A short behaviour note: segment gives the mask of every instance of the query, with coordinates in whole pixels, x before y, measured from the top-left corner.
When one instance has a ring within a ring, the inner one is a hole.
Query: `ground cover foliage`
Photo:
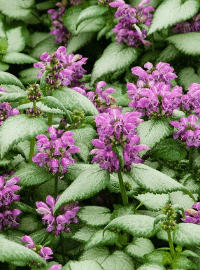
[[[194,0],[74,0],[58,2],[54,0],[0,0],[0,269],[18,270],[27,269],[58,270],[125,270],[200,269],[200,118],[200,0]]]

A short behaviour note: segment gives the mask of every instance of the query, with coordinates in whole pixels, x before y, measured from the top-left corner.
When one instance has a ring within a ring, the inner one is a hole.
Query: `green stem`
[[[55,201],[58,195],[58,177],[59,176],[55,175],[55,182],[54,191],[54,195]]]
[[[193,150],[191,146],[189,149],[189,170],[192,170],[192,165],[193,161],[192,154],[192,150]]]
[[[128,206],[128,198],[126,194],[126,191],[124,185],[122,176],[121,171],[122,170],[118,170],[118,175],[120,187],[121,193],[123,204],[124,206]]]
[[[63,265],[67,264],[66,263],[65,255],[64,246],[64,241],[62,240],[64,240],[62,235],[62,231],[60,234],[60,238],[61,250],[63,261]]]
[[[135,212],[137,212],[138,208],[144,204],[142,203],[141,203],[135,208]]]
[[[36,101],[34,99],[33,103],[33,107],[35,115],[37,110],[36,107]]]
[[[48,117],[48,126],[51,126],[52,124],[53,114],[50,114],[49,112]]]
[[[35,137],[33,137],[30,141],[30,146],[29,159],[29,163],[32,163],[32,158],[34,154],[35,141]]]
[[[174,249],[173,240],[172,242],[171,232],[169,231],[167,231],[169,244],[170,250],[171,255],[173,259],[175,258],[176,254]]]

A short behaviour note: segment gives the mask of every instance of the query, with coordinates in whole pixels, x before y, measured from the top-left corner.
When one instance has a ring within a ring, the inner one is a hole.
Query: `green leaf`
[[[98,228],[91,227],[87,226],[85,226],[83,227],[71,237],[72,239],[77,240],[81,242],[87,243],[91,236],[98,231]]]
[[[8,47],[6,51],[9,52],[19,52],[23,50],[25,46],[25,41],[24,37],[22,33],[22,27],[20,26],[18,27],[9,29],[6,33],[8,40]]]
[[[111,231],[106,231],[105,234],[103,230],[99,230],[91,236],[91,237],[87,242],[85,246],[84,250],[88,250],[95,247],[99,246],[110,245],[114,245],[117,241],[119,237],[120,236],[116,233]]]
[[[54,108],[57,109],[57,108],[63,111],[67,114],[72,113],[67,110],[66,109],[62,103],[63,102],[61,102],[57,99],[55,97],[49,96],[45,96],[47,97],[43,97],[41,101],[42,103],[46,105],[50,108]]]
[[[86,115],[97,115],[98,113],[97,109],[96,108],[89,99],[72,89],[64,87],[60,90],[53,91],[52,96],[56,98],[61,102],[63,103],[64,107],[68,110],[73,111],[78,108],[84,111]]]
[[[81,48],[88,44],[95,35],[96,34],[92,32],[86,33],[82,33],[82,32],[77,35],[75,35],[71,36],[69,42],[67,46],[67,53],[70,54],[75,52]]]
[[[113,150],[116,151],[117,156],[119,161],[120,168],[123,169],[124,165],[123,149],[123,146],[115,146]]]
[[[84,270],[105,270],[96,262],[91,260],[88,260],[84,261],[79,261],[81,262],[73,261],[69,261],[63,268],[62,266],[62,270],[81,270],[79,269]]]
[[[41,11],[46,10],[53,8],[55,8],[55,5],[57,0],[48,0],[50,1],[46,1],[41,3],[36,4],[36,9],[39,10],[43,10]]]
[[[36,214],[36,210],[28,205],[22,202],[16,201],[17,202],[13,202],[12,205],[13,207],[18,209],[22,211],[23,213],[25,212],[33,214]]]
[[[186,67],[186,68],[181,69],[178,75],[178,79],[179,85],[185,88],[185,90],[188,89],[189,86],[193,83],[199,83],[200,85],[200,78],[195,72],[194,68],[190,67]]]
[[[190,257],[200,258],[200,256],[198,255],[194,252],[190,250],[183,250],[185,251],[181,252],[181,255],[185,256]]]
[[[13,75],[7,72],[0,71],[0,84],[3,85],[3,84],[8,85],[8,84],[17,86],[25,90],[25,88],[19,79]]]
[[[76,163],[74,164],[70,164],[68,167],[66,174],[66,178],[71,181],[75,180],[79,175],[85,171],[91,170],[89,169],[94,165],[81,163]]]
[[[20,79],[22,83],[27,84],[32,84],[37,82],[40,80],[37,78],[37,74],[40,72],[40,68],[36,68],[32,67],[31,68],[25,69],[19,72],[19,79]]]
[[[159,143],[152,149],[151,153],[155,159],[162,159],[168,161],[180,161],[186,157],[187,153],[186,149],[180,144],[178,140],[174,140],[173,138],[169,138],[164,140]]]
[[[111,43],[105,50],[102,55],[101,58],[96,61],[92,72],[91,82],[92,84],[97,80],[100,78],[105,75],[112,74],[115,72],[128,67],[131,63],[136,60],[137,56],[137,49],[132,47],[129,47],[123,44],[113,43]]]
[[[96,131],[92,128],[86,127],[84,128],[79,129],[75,129],[69,130],[75,133],[74,134],[73,136],[75,140],[75,145],[81,148],[81,151],[77,153],[78,155],[83,161],[87,163],[89,161],[90,157],[89,152],[92,150],[93,146],[92,142],[90,141],[96,137]]]
[[[97,40],[98,42],[101,37],[102,37],[112,29],[112,26],[110,25],[103,27],[99,32],[97,36]]]
[[[82,21],[78,26],[76,33],[78,34],[79,33],[96,32],[100,31],[105,25],[107,20],[106,19],[105,17],[101,16],[102,17],[93,18]]]
[[[25,90],[15,85],[11,84],[6,84],[8,85],[4,84],[1,84],[1,86],[3,89],[7,91],[7,93],[19,93],[24,94]]]
[[[132,166],[132,170],[130,172],[135,182],[147,191],[151,193],[156,193],[160,194],[162,193],[166,193],[179,190],[186,191],[187,189],[182,185],[175,180],[164,174],[150,167],[143,164],[134,164],[133,162]]]
[[[3,1],[5,0],[0,0],[0,10],[1,12],[9,17],[19,19],[29,16],[31,12],[31,8],[34,6],[35,2],[34,0],[17,0],[15,1],[11,0]]]
[[[35,59],[23,53],[15,52],[9,52],[7,53],[3,56],[2,61],[6,62],[4,63],[13,64],[25,64],[36,63],[37,61],[37,59]]]
[[[0,61],[0,71],[7,71],[9,69],[9,65]]]
[[[0,134],[1,156],[2,157],[4,156],[6,152],[10,150],[14,144],[21,142],[19,141],[24,141],[32,138],[39,134],[44,133],[47,129],[47,124],[46,124],[44,119],[40,118],[30,118],[26,115],[15,115],[6,119],[6,120],[1,127]]]
[[[182,4],[180,0],[164,0],[158,7],[154,13],[152,22],[150,28],[148,32],[148,35],[153,33],[154,32],[163,28],[166,28],[175,24],[178,22],[184,21],[190,18],[198,12],[199,6],[199,2],[196,0],[190,0],[186,1]]]
[[[81,12],[78,18],[76,23],[76,27],[83,21],[88,19],[95,18],[96,18],[102,15],[107,11],[108,11],[108,7],[106,6],[105,6],[94,5],[90,6],[81,11]]]
[[[29,55],[31,56],[29,57],[32,57],[36,59],[40,59],[41,54],[43,54],[45,52],[49,53],[50,54],[51,54],[56,51],[59,46],[58,44],[54,42],[54,40],[55,36],[51,36],[47,38],[38,43],[34,48]]]
[[[115,218],[123,216],[130,215],[135,213],[135,206],[131,204],[129,206],[125,206],[117,205],[114,204],[113,206],[115,210],[113,212],[111,216],[111,220],[115,219]]]
[[[188,195],[183,193],[182,191],[178,191],[170,193],[170,199],[172,204],[181,206],[184,209],[191,208],[194,203],[193,199]],[[194,194],[193,192],[193,196],[197,199],[198,199],[198,194]]]
[[[43,167],[39,167],[38,164],[34,163],[30,163],[22,166],[17,170],[16,170],[14,175],[20,177],[21,179],[19,183],[20,186],[32,186],[40,184],[50,180],[54,178],[52,174],[47,170]]]
[[[180,54],[179,50],[171,44],[169,44],[160,54],[158,58],[156,59],[156,63],[161,62],[169,62],[173,60],[179,56]]]
[[[106,226],[104,230],[109,230],[107,229],[115,228],[123,230],[128,233],[136,237],[146,237],[148,238],[154,235],[154,218],[152,217],[147,216],[143,215],[139,215],[135,214],[136,215],[127,215],[119,217],[113,220]]]
[[[25,216],[20,219],[20,225],[18,226],[18,230],[19,230],[25,233],[25,234],[29,234],[34,231],[38,229],[38,227],[40,224],[38,220],[37,219],[36,215],[35,215],[30,214]]]
[[[21,239],[23,235],[24,237],[24,233],[21,232],[13,229],[11,230],[9,230],[5,231],[3,235],[7,238],[6,239],[17,243],[21,245],[22,244],[22,240]]]
[[[139,200],[147,209],[152,210],[159,210],[165,205],[168,203],[169,203],[169,195],[167,194],[156,194],[148,193],[148,192],[144,194],[140,194],[137,196],[134,197]]]
[[[45,39],[50,37],[52,36],[48,33],[46,32],[36,32],[38,31],[34,32],[34,33],[30,35],[31,46],[32,45],[31,47],[33,48],[39,43]]]
[[[8,39],[5,37],[4,37],[0,39],[0,51],[5,51],[8,47],[9,43],[8,45]]]
[[[0,261],[2,262],[6,262],[10,263],[12,261],[20,261],[27,262],[32,261],[46,265],[46,262],[36,253],[30,249],[14,242],[6,239],[1,234],[0,237],[0,243],[1,241],[0,250]]]
[[[150,147],[148,148],[152,148],[156,145],[155,144],[159,142],[166,137],[172,134],[173,134],[173,128],[170,124],[168,119],[158,119],[154,120],[153,119],[140,123],[137,127],[137,132],[139,137],[140,135],[140,143],[143,144],[147,145]]]
[[[200,246],[200,226],[196,224],[188,223],[179,223],[181,224],[177,224],[174,231],[173,232],[173,242],[178,245],[184,246],[188,246],[192,247],[196,246]]]
[[[109,209],[105,207],[93,206],[85,206],[81,208],[81,209],[78,213],[78,218],[88,225],[93,226],[100,226],[108,224],[110,220],[111,215]]]
[[[129,269],[133,270],[135,269],[133,259],[122,251],[115,251],[112,255],[108,256],[101,265],[105,270],[131,270]]]
[[[166,269],[162,264],[156,263],[145,263],[145,264],[141,266],[136,270],[166,270]]]
[[[164,265],[169,264],[173,263],[172,262],[172,258],[170,254],[171,253],[169,253],[165,251],[153,250],[155,251],[153,251],[149,254],[147,254],[144,256],[145,260],[153,263],[154,262],[160,263]]]
[[[190,55],[200,55],[200,49],[199,51],[200,41],[200,33],[199,33],[189,32],[191,33],[187,33],[175,35],[171,36],[166,39],[167,40],[173,44],[178,50],[185,54]]]
[[[190,270],[194,269],[198,269],[197,268],[196,264],[195,264],[189,259],[183,256],[177,256],[179,257],[175,257],[173,260],[172,265],[171,263],[172,268],[186,269]]]
[[[0,102],[9,102],[18,101],[23,98],[26,97],[26,93],[24,90],[24,93],[6,93],[0,92]]]
[[[144,255],[149,253],[153,251],[155,249],[153,244],[151,240],[150,239],[142,238],[136,238],[135,240],[124,249],[124,252],[133,257],[142,259]]]
[[[98,262],[100,264],[102,264],[106,258],[110,255],[109,249],[105,247],[95,247],[93,248],[83,252],[83,254],[79,257],[79,261],[90,260],[92,260]]]
[[[108,183],[109,179],[109,174],[107,170],[103,170],[99,168],[99,165],[95,164],[93,164],[88,171],[86,171],[80,174],[68,188],[62,193],[55,206],[54,211],[55,212],[57,212],[60,207],[68,203],[77,201],[89,198],[91,197],[106,187]]]
[[[75,34],[76,30],[76,23],[80,13],[81,13],[82,9],[82,5],[78,5],[76,6],[75,6],[68,8],[66,12],[65,13],[62,18],[63,18],[63,21],[68,30],[73,34]]]

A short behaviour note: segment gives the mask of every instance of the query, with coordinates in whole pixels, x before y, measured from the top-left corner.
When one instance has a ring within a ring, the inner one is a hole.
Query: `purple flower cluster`
[[[200,14],[197,14],[193,16],[191,24],[190,22],[183,21],[178,23],[172,27],[172,32],[175,33],[181,33],[196,32],[200,32]]]
[[[84,83],[79,81],[83,76],[83,74],[87,72],[82,67],[83,64],[85,64],[88,58],[82,58],[82,55],[67,54],[66,49],[63,45],[57,49],[57,51],[51,55],[46,52],[42,54],[40,58],[42,62],[35,63],[33,66],[36,68],[41,68],[41,72],[37,74],[37,78],[41,78],[42,74],[47,70],[48,74],[46,78],[47,90],[52,90],[60,88],[62,86],[67,86],[72,88],[83,87]]]
[[[188,90],[187,94],[183,95],[181,99],[181,106],[183,111],[186,112],[191,113],[193,110],[195,114],[196,115],[200,117],[200,84],[194,83],[188,87],[189,91]]]
[[[90,153],[91,155],[95,155],[92,160],[92,163],[95,162],[99,163],[100,168],[108,170],[111,173],[120,169],[119,159],[115,150],[117,146],[123,146],[123,154],[125,170],[130,170],[132,162],[137,163],[141,163],[144,161],[139,157],[139,152],[143,150],[149,150],[149,147],[145,145],[137,145],[140,141],[140,137],[135,134],[137,134],[136,129],[137,125],[144,120],[140,119],[141,113],[137,112],[129,112],[124,114],[123,115],[119,109],[111,109],[106,113],[102,113],[98,115],[94,116],[97,127],[97,131],[99,135],[99,139],[93,139],[92,141],[93,145],[98,148],[92,150]]]
[[[62,230],[69,233],[70,229],[68,226],[72,223],[78,223],[79,221],[76,216],[77,213],[81,207],[77,206],[78,202],[68,204],[62,207],[61,208],[61,212],[62,214],[55,217],[53,215],[54,208],[56,202],[60,196],[58,196],[56,200],[51,196],[49,194],[46,198],[46,203],[42,202],[43,201],[36,202],[37,209],[35,210],[39,213],[43,215],[42,219],[42,223],[45,225],[47,222],[47,226],[46,231],[49,232],[55,231],[55,235],[59,235]]]
[[[176,139],[180,137],[182,142],[183,142],[186,144],[186,148],[191,147],[193,146],[198,147],[200,146],[200,122],[199,124],[195,124],[199,119],[197,116],[191,115],[187,118],[185,117],[180,119],[179,121],[170,121],[170,124],[178,129],[177,130],[173,135],[173,138]]]
[[[109,108],[113,108],[112,107],[116,102],[115,98],[109,95],[116,91],[115,90],[114,88],[108,88],[103,90],[102,87],[104,87],[107,85],[105,81],[101,81],[97,83],[97,86],[95,91],[93,91],[87,92],[87,96],[90,100],[95,106],[100,113],[106,112]]]
[[[187,223],[192,223],[200,225],[200,202],[197,202],[192,206],[194,209],[189,208],[184,211],[185,215],[185,219],[181,218],[181,220]],[[197,210],[194,210],[195,209]]]
[[[52,9],[48,10],[48,13],[51,14],[52,24],[53,27],[56,27],[50,31],[51,36],[52,35],[55,35],[55,39],[54,40],[55,42],[60,44],[63,43],[65,47],[66,46],[68,45],[71,34],[67,28],[65,26],[63,22],[62,16],[64,15],[66,6],[67,5],[67,1],[63,1],[62,3],[60,2],[56,3],[56,7],[57,5],[59,8],[58,10]]]
[[[49,268],[49,270],[61,270],[62,266],[63,265],[58,264],[60,265],[54,265]]]
[[[19,177],[12,177],[8,180],[6,179],[6,175],[2,176],[0,176],[0,230],[3,228],[13,228],[18,226],[19,224],[19,217],[18,217],[21,213],[22,212],[18,209],[10,209],[10,205],[15,201],[19,201],[20,197],[21,196],[14,193],[18,190],[21,189],[17,184],[19,183],[20,179]]]
[[[42,245],[38,245],[34,243],[32,237],[27,235],[26,235],[21,238],[22,242],[27,243],[29,243],[24,246],[32,250],[41,256],[45,261],[53,258],[52,256],[48,256],[53,254],[53,250],[52,252],[51,248],[47,247],[42,247]],[[33,267],[33,264],[35,264],[34,260],[33,262],[32,260],[31,264]],[[40,266],[40,263],[37,263],[36,266]]]
[[[152,45],[149,41],[145,40],[147,32],[146,29],[140,29],[139,24],[143,24],[149,27],[152,21],[152,15],[150,12],[154,11],[154,8],[150,6],[144,6],[149,4],[152,0],[142,0],[142,2],[136,7],[132,7],[124,2],[123,0],[117,0],[111,3],[108,5],[114,8],[118,8],[117,11],[114,16],[120,19],[118,23],[112,31],[117,35],[116,40],[119,44],[124,43],[129,44],[127,45],[137,47],[141,44],[148,46]]]
[[[32,159],[34,163],[35,161],[40,167],[45,166],[46,166],[50,172],[55,173],[63,174],[67,171],[67,167],[71,164],[76,162],[75,161],[71,156],[70,154],[72,153],[74,154],[81,150],[80,148],[74,145],[75,140],[72,136],[75,134],[71,131],[67,131],[63,133],[63,130],[57,130],[52,126],[48,127],[48,131],[50,134],[50,139],[48,138],[43,134],[36,136],[38,140],[36,144],[37,148],[40,153],[35,154]]]
[[[179,109],[181,103],[182,91],[182,87],[176,86],[170,90],[171,84],[171,80],[176,78],[177,76],[173,71],[175,70],[167,63],[159,62],[154,69],[152,63],[147,62],[144,66],[147,70],[137,66],[132,68],[131,70],[134,75],[139,76],[137,84],[131,83],[127,83],[128,94],[131,101],[128,106],[132,107],[143,114],[141,115],[150,117],[154,116],[159,117],[163,116],[167,117],[172,115],[174,109]]]

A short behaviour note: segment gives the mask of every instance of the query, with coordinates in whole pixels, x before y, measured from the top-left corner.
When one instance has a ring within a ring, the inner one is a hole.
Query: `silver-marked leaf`
[[[166,137],[172,134],[173,132],[173,128],[170,124],[168,119],[166,119],[156,120],[152,119],[141,123],[137,126],[137,132],[140,137],[140,143],[143,144],[147,145],[151,148],[153,148],[155,144],[159,142]]]
[[[9,69],[9,65],[0,61],[0,71],[7,71]]]
[[[57,108],[63,111],[67,114],[70,112],[67,110],[66,109],[62,103],[63,102],[61,102],[57,99],[55,97],[49,96],[45,96],[47,97],[43,97],[41,101],[42,103],[46,105],[50,108],[54,108],[57,109]]]
[[[36,1],[32,0],[14,0],[16,1],[10,0],[0,0],[0,10],[1,12],[9,17],[19,19],[29,16],[31,12],[31,7],[32,9]]]
[[[147,209],[152,210],[159,210],[165,205],[168,203],[169,203],[169,195],[167,194],[153,194],[148,192],[144,194],[140,194],[137,196],[134,197],[139,200]]]
[[[24,141],[32,138],[39,134],[44,133],[47,129],[47,125],[44,119],[40,118],[30,118],[26,115],[15,115],[6,119],[6,121],[2,124],[0,132],[1,157],[3,157],[7,151],[11,149],[13,145],[19,143],[20,141]]]
[[[194,203],[193,199],[187,194],[185,194],[181,191],[177,191],[175,192],[171,192],[169,196],[170,196],[171,203],[174,205],[179,205],[179,206],[183,207],[183,209],[191,208]],[[196,200],[198,199],[198,194],[196,194],[192,193]]]
[[[19,79],[13,75],[7,72],[5,72],[1,71],[0,74],[0,84],[3,85],[3,84],[8,85],[14,85],[19,87],[23,89],[25,89],[25,88]]]
[[[146,165],[142,164],[134,164],[133,162],[132,166],[132,170],[130,172],[135,182],[147,191],[151,193],[158,193],[158,194],[171,192],[174,191],[181,190],[186,192],[187,190],[186,188],[175,180],[168,176]]]
[[[136,215],[128,215],[119,217],[113,220],[106,226],[104,230],[109,230],[107,229],[115,228],[123,230],[128,233],[136,237],[146,237],[148,238],[154,235],[154,219],[155,218],[144,215],[138,215],[134,214]]]
[[[146,261],[154,263],[154,262],[164,264],[162,265],[171,264],[172,262],[172,258],[170,254],[170,253],[167,252],[162,250],[155,250],[150,253],[145,255],[144,257]]]
[[[106,258],[110,255],[109,249],[104,246],[105,247],[95,247],[86,251],[84,251],[82,255],[79,257],[79,261],[90,260],[92,260],[98,262],[100,264],[102,264]]]
[[[178,49],[171,44],[169,44],[160,54],[158,58],[156,59],[156,63],[161,62],[169,62],[173,60],[180,55],[180,53]]]
[[[69,42],[67,46],[67,52],[68,54],[76,52],[78,50],[88,44],[95,35],[96,34],[92,32],[88,32],[86,33],[80,33],[77,35],[75,35],[71,36]]]
[[[19,79],[20,79],[22,83],[26,84],[30,83],[30,84],[38,82],[40,80],[37,78],[37,74],[40,72],[40,68],[36,68],[32,67],[31,68],[25,69],[19,72]]]
[[[100,230],[96,232],[95,232],[87,242],[84,248],[84,250],[88,250],[95,247],[100,246],[110,245],[114,245],[117,241],[119,237],[120,236],[116,233],[111,231],[106,231]]]
[[[140,258],[142,259],[144,255],[149,253],[153,251],[155,249],[153,244],[151,240],[150,239],[142,238],[136,238],[135,240],[124,249],[124,252],[131,256],[136,258]]]
[[[187,33],[175,35],[171,36],[166,39],[167,40],[173,44],[177,49],[185,54],[190,55],[200,55],[200,49],[199,51],[200,41],[200,33],[190,32],[191,33]]]
[[[2,61],[6,62],[4,63],[13,64],[25,64],[36,63],[38,60],[30,56],[23,53],[15,52],[9,52],[7,53],[3,56]]]
[[[186,68],[181,69],[178,75],[178,79],[179,85],[185,88],[185,90],[187,90],[189,86],[193,83],[199,83],[200,85],[200,78],[195,72],[194,68],[190,67],[186,67]]]
[[[91,6],[90,6],[81,11],[81,13],[80,13],[76,23],[76,27],[83,21],[88,19],[95,18],[96,18],[104,14],[108,9],[108,7],[107,6],[93,5]]]
[[[138,268],[137,270],[166,270],[166,268],[161,264],[157,263],[153,263],[149,262],[151,263],[146,263]]]
[[[133,270],[135,269],[133,259],[128,255],[122,251],[115,251],[112,255],[108,256],[101,265],[102,266],[104,270],[131,270],[129,269]]]
[[[109,174],[107,170],[103,170],[99,168],[99,165],[95,164],[93,164],[88,171],[86,171],[80,174],[68,188],[62,193],[55,206],[54,211],[55,212],[57,212],[60,207],[68,203],[77,201],[91,197],[106,187],[109,181]]]
[[[103,27],[99,32],[97,36],[97,40],[98,40],[102,37],[112,29],[112,26],[110,25]]]
[[[69,31],[73,34],[76,32],[76,23],[78,18],[80,14],[83,9],[82,5],[76,5],[78,6],[73,6],[67,9],[64,15],[63,16],[63,20],[65,25]]]
[[[41,112],[44,112],[54,114],[61,114],[61,115],[65,114],[64,111],[61,110],[57,108],[50,108],[44,104],[40,101],[38,102],[37,103],[37,107],[43,111]],[[33,108],[33,102],[28,102],[30,103],[26,103],[18,106],[17,109],[22,110],[26,110],[30,108]]]
[[[2,262],[6,262],[10,263],[12,261],[20,261],[27,262],[32,261],[40,263],[46,265],[46,262],[36,253],[30,249],[7,239],[1,235],[0,236],[0,243],[1,241],[0,250],[0,261]]]
[[[85,127],[85,128],[69,130],[75,133],[74,134],[73,136],[75,140],[75,145],[81,148],[81,151],[77,153],[78,155],[83,161],[87,163],[89,161],[90,157],[90,155],[89,154],[93,147],[93,145],[91,141],[93,139],[96,137],[96,132],[93,128]]]
[[[87,226],[85,226],[83,227],[71,237],[72,239],[77,240],[81,242],[87,243],[90,238],[94,233],[98,231],[98,228],[91,227]]]
[[[31,47],[33,48],[39,43],[43,40],[50,37],[51,35],[49,33],[45,32],[36,32],[38,31],[34,32],[34,33],[30,35],[31,46],[32,45]]]
[[[26,97],[26,92],[24,91],[21,93],[6,93],[0,92],[0,102],[11,102],[18,101],[23,98]]]
[[[101,226],[109,223],[111,215],[110,211],[109,209],[105,207],[93,206],[85,206],[81,208],[81,209],[78,213],[78,218],[84,222],[88,225],[95,226]]]
[[[68,167],[68,169],[66,173],[66,178],[71,181],[75,180],[81,173],[87,170],[91,170],[89,169],[93,166],[91,164],[77,163],[73,164],[70,164]]]
[[[185,246],[189,246],[191,247],[198,246],[199,248],[200,244],[200,226],[196,224],[190,223],[179,223],[181,224],[177,224],[174,231],[173,232],[173,242],[178,245]]]
[[[68,110],[73,111],[78,108],[83,110],[84,111],[86,115],[97,115],[98,113],[97,109],[96,108],[90,100],[84,96],[72,89],[65,87],[63,87],[62,90],[58,90],[54,91],[53,92],[52,96],[56,98],[61,102],[63,103],[64,107]]]
[[[81,262],[75,261],[69,261],[66,265],[62,267],[62,270],[95,270],[93,269],[98,270],[104,270],[97,262],[90,260],[87,260],[83,261],[79,261]]]
[[[34,163],[30,163],[22,166],[18,169],[16,170],[14,175],[19,177],[21,178],[19,184],[21,186],[32,186],[40,184],[45,182],[54,178],[52,174],[47,170],[43,167],[39,167],[38,164]]]
[[[106,21],[106,17],[100,16],[101,17],[97,17],[89,19],[83,21],[79,24],[76,32],[77,34],[79,33],[96,32],[100,31],[105,25],[107,20]]]
[[[8,47],[6,51],[7,52],[19,52],[23,50],[25,46],[25,39],[22,33],[22,27],[20,26],[18,27],[9,29],[6,33],[8,40]]]
[[[190,18],[198,12],[199,6],[199,2],[195,0],[191,0],[185,1],[182,4],[180,0],[164,0],[158,7],[154,13],[152,22],[150,28],[148,32],[148,35],[153,33],[154,32],[163,28],[168,28],[166,27],[171,26],[177,23],[177,22],[184,21]]]
[[[5,91],[6,89],[7,93],[19,93],[23,94],[25,93],[25,89],[23,89],[15,85],[11,84],[1,84],[1,86]]]
[[[105,49],[101,58],[96,61],[92,72],[91,82],[92,84],[97,80],[103,76],[105,75],[112,74],[115,72],[128,67],[131,63],[136,60],[137,56],[137,49],[132,47],[127,47],[127,46],[123,44],[119,44],[115,42],[116,43],[112,43]]]

